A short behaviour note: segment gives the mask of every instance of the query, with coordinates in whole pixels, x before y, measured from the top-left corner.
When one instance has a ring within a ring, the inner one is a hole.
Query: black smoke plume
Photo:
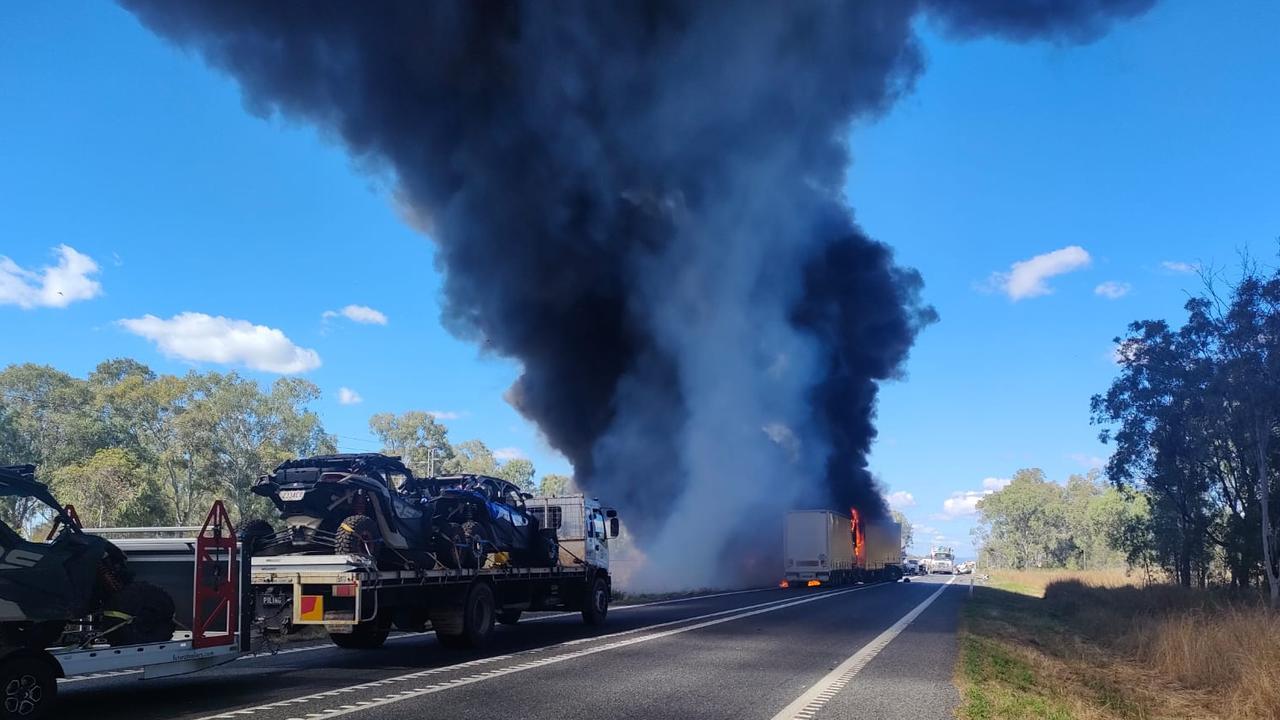
[[[360,163],[394,175],[399,203],[430,232],[445,281],[443,321],[449,329],[523,365],[509,398],[574,465],[579,483],[621,509],[628,525],[655,555],[680,557],[686,573],[673,582],[693,583],[754,527],[772,527],[783,509],[802,503],[884,514],[883,500],[867,469],[878,382],[897,376],[918,331],[937,316],[921,300],[922,279],[856,226],[842,192],[849,156],[846,140],[851,119],[882,112],[910,86],[924,63],[910,24],[924,10],[956,33],[1081,40],[1095,37],[1112,17],[1139,13],[1147,2],[1086,0],[771,2],[327,2],[315,0],[124,0],[147,27],[237,78],[250,111],[311,121],[342,143]]]

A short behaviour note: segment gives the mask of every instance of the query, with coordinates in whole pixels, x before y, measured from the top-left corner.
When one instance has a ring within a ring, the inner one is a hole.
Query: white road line
[[[857,673],[927,608],[955,579],[954,575],[950,580],[883,632],[830,672],[784,709],[774,716],[772,720],[811,720],[821,708],[851,681]]]
[[[696,630],[740,619],[867,589],[883,585],[868,585],[843,590],[823,592],[798,599],[784,599],[641,627],[602,636],[569,641],[548,647],[474,660],[451,666],[435,668],[361,684],[203,717],[198,720],[231,720],[261,711],[301,704],[361,690],[414,680],[447,672],[470,668],[571,646],[592,643],[589,647],[567,653],[533,659],[503,668],[485,670],[460,678],[395,692],[353,705],[343,705],[304,713],[305,718],[312,719],[337,717],[495,678]],[[693,624],[635,637],[623,637],[647,630],[685,623]]]
[[[752,589],[691,596],[673,599],[609,607],[612,612],[663,604],[668,604],[772,590],[774,588],[757,588]],[[260,659],[268,659],[276,656],[323,650],[342,650],[331,643],[281,649],[273,653],[265,652],[258,652],[237,657],[237,661]],[[59,684],[65,684],[116,677],[143,674],[143,669],[126,669],[121,670],[72,676],[58,679]],[[520,622],[533,622],[580,615],[576,612],[566,612],[528,618],[522,618]],[[388,642],[412,638],[423,638],[427,633],[412,633],[395,634],[388,638]]]
[[[665,600],[661,600],[625,605],[610,606],[609,611],[613,612],[666,604],[672,604],[697,600],[714,598],[751,593],[755,593],[776,590],[776,588],[769,587],[690,596]],[[536,622],[546,620],[579,615],[576,611],[558,613],[527,618],[522,618],[520,622]]]

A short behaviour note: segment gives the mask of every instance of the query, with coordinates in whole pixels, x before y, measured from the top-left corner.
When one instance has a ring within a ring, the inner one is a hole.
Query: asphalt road
[[[93,720],[244,720],[425,718],[597,720],[601,718],[761,718],[765,720],[788,718],[950,718],[958,698],[951,682],[956,653],[955,626],[968,581],[947,586],[948,576],[903,583],[816,590],[757,590],[613,609],[603,628],[586,628],[576,615],[534,615],[512,628],[503,627],[484,653],[460,653],[441,648],[430,634],[393,637],[384,648],[372,651],[344,650],[327,645],[294,648],[277,655],[246,658],[212,670],[177,678],[142,680],[135,674],[62,682],[59,717]]]

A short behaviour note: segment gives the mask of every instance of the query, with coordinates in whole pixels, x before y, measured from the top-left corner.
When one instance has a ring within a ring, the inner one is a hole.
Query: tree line
[[[1086,475],[1071,475],[1064,484],[1049,481],[1041,468],[1018,469],[1008,485],[982,498],[977,505],[979,523],[973,532],[975,543],[980,549],[979,563],[986,567],[1019,569],[1040,568],[1093,569],[1123,566],[1128,558],[1125,548],[1132,526],[1142,523],[1147,511],[1144,497],[1108,485],[1095,470]]]
[[[1185,304],[1188,319],[1178,328],[1161,319],[1132,322],[1124,336],[1116,339],[1120,373],[1107,391],[1092,398],[1092,419],[1103,427],[1101,439],[1115,447],[1106,472],[1115,485],[1144,493],[1150,507],[1145,525],[1135,527],[1133,541],[1142,547],[1143,559],[1165,569],[1182,585],[1203,585],[1220,581],[1242,589],[1266,581],[1273,606],[1280,600],[1280,560],[1275,527],[1279,520],[1275,501],[1280,461],[1280,309],[1280,272],[1265,273],[1247,259],[1238,280],[1227,284],[1211,273],[1204,273],[1204,290]]]
[[[266,387],[234,372],[189,372],[184,375],[160,374],[134,359],[113,359],[101,363],[83,379],[45,365],[19,364],[0,370],[0,465],[37,464],[39,480],[49,484],[60,501],[74,504],[84,524],[94,526],[197,525],[214,498],[222,498],[237,518],[266,517],[272,512],[269,504],[249,491],[255,479],[289,458],[337,452],[338,443],[309,405],[321,396],[319,388],[308,380],[279,378]],[[370,418],[370,429],[387,453],[400,454],[417,474],[469,472],[500,476],[534,491],[534,465],[524,458],[501,460],[479,439],[450,444],[447,428],[426,412],[410,412],[399,415],[379,414]],[[4,497],[0,499],[0,519],[18,530],[31,530],[48,518],[30,498]],[[542,477],[541,490],[562,493],[572,489],[571,477],[550,475]]]

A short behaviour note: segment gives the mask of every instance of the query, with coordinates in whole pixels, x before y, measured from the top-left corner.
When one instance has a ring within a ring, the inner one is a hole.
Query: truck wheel
[[[461,613],[447,612],[433,617],[433,625],[436,629],[437,639],[444,646],[453,649],[479,649],[484,647],[492,634],[496,612],[496,603],[493,589],[485,582],[476,582],[469,588]]]
[[[497,621],[502,624],[512,626],[518,624],[520,618],[522,614],[522,610],[518,609],[504,609],[497,614]]]
[[[336,534],[335,545],[335,554],[360,555],[376,558],[381,548],[381,537],[376,521],[371,517],[364,515],[354,515],[348,517],[340,524]]]
[[[35,720],[52,717],[52,707],[56,704],[57,688],[56,676],[49,664],[35,657],[19,655],[9,657],[0,663],[0,699],[4,702],[1,716],[6,720],[16,719]]]
[[[351,633],[329,633],[330,640],[337,646],[346,649],[376,649],[383,645],[389,634],[391,625],[381,614],[375,620],[357,624]]]
[[[610,595],[608,585],[604,578],[597,577],[591,583],[581,611],[584,623],[593,626],[601,625],[606,619]]]
[[[174,619],[175,605],[171,596],[158,586],[143,582],[136,582],[125,586],[110,600],[103,622],[109,626],[128,619],[127,623],[107,633],[106,639],[110,645],[116,646],[168,641],[172,638],[176,625]]]

